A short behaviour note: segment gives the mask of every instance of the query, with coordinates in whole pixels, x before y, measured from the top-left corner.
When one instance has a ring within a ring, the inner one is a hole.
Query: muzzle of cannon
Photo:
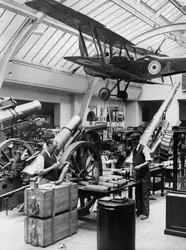
[[[82,122],[81,118],[77,115],[75,116],[73,116],[66,126],[62,128],[62,129],[55,137],[55,139],[58,143],[58,150],[60,151],[64,148],[66,144],[70,139],[71,137],[75,135],[79,128],[82,123]]]
[[[16,123],[18,119],[22,119],[40,110],[41,110],[42,107],[40,102],[38,101],[33,101],[28,103],[16,106],[15,108],[13,107],[8,108],[4,107],[3,109],[0,109],[0,120],[2,123],[4,128],[10,127],[16,124]]]
[[[150,141],[151,138],[153,134],[157,128],[162,122],[163,121],[168,110],[179,88],[181,83],[180,82],[176,82],[171,89],[157,112],[154,116],[153,118],[146,129],[145,130],[140,139],[141,143],[144,145],[146,145],[150,147],[148,148],[152,148],[153,147],[153,143],[151,143],[149,146]]]

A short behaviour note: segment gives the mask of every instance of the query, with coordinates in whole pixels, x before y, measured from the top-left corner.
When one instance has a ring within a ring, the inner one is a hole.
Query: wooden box
[[[59,185],[56,186],[55,184],[51,183],[44,184],[35,189],[27,188],[24,193],[24,211],[26,215],[40,218],[44,218],[51,217],[53,213],[58,214],[72,209],[77,208],[78,194],[78,185],[75,183],[67,182],[69,183],[63,183]]]
[[[77,232],[78,226],[78,216],[77,209],[74,209],[74,210],[60,214],[52,218],[43,219],[26,216],[24,222],[24,238],[25,242],[31,244],[35,246],[40,246],[45,247],[55,243],[55,242],[63,239]]]

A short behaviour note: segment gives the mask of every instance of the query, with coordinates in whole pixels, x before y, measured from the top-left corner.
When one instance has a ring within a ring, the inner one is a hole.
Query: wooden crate
[[[24,196],[24,211],[26,215],[40,218],[44,218],[51,217],[53,213],[58,214],[72,209],[77,208],[78,194],[78,187],[76,183],[72,183],[71,182],[67,183],[63,183],[57,186],[56,185],[52,183],[48,183],[43,185],[40,185],[39,188],[33,189],[29,188],[25,189]]]
[[[26,216],[24,222],[24,238],[25,242],[31,244],[35,246],[40,246],[45,247],[55,243],[55,242],[63,239],[77,232],[78,226],[78,216],[77,209],[74,209],[74,210],[60,214],[50,218],[44,219],[37,218]]]

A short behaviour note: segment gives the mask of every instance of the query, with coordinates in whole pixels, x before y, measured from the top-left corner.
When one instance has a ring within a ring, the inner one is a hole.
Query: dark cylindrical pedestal
[[[127,198],[124,202],[118,201],[114,199],[110,201],[98,200],[98,206],[97,210],[98,214],[97,221],[97,250],[114,250],[112,249],[121,250],[135,250],[135,223],[136,225],[135,218],[136,218],[135,213],[135,201]]]

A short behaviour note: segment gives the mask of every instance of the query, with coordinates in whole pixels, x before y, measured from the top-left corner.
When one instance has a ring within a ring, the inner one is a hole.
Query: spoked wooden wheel
[[[92,130],[88,130],[90,131],[86,131],[84,135],[84,140],[87,141],[91,142],[99,151],[101,144],[101,140],[99,135],[96,131]]]
[[[98,151],[94,146],[92,143],[85,141],[77,141],[79,142],[72,143],[64,152],[61,159],[61,163],[63,163],[67,161],[70,162],[69,173],[70,171],[71,176],[70,180],[75,181],[79,184],[82,180],[83,181],[94,184],[98,184],[99,180],[99,177],[102,173],[101,157]],[[89,214],[89,210],[92,206],[96,200],[97,199],[93,196],[83,194],[79,194],[78,207],[78,215],[80,216],[84,216],[88,214]]]
[[[14,139],[10,139],[0,143],[0,179],[2,179],[4,184],[3,183],[3,187],[0,191],[0,195],[13,190],[21,187],[22,183],[21,171],[23,170],[25,161],[25,158],[31,156],[34,152],[34,151],[30,145],[26,142],[20,140]]]
[[[23,166],[23,162],[27,157],[31,156],[34,152],[33,148],[26,142],[20,140],[14,139],[10,139],[5,141],[0,144],[0,167],[5,171],[13,171],[17,169],[17,171],[19,170],[21,171]]]

